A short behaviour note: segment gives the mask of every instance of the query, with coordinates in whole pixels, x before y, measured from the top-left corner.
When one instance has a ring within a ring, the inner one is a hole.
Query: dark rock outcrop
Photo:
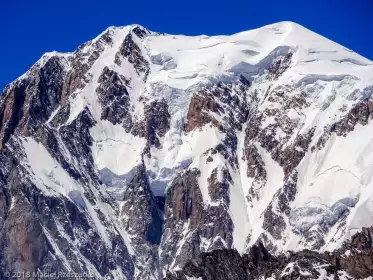
[[[251,83],[242,76],[240,76],[239,80],[234,83],[225,83],[221,82],[211,85],[206,86],[198,90],[192,97],[189,107],[187,117],[187,123],[184,131],[189,132],[197,128],[200,128],[206,124],[211,122],[216,127],[223,131],[227,129],[236,129],[241,130],[242,123],[244,123],[247,119],[248,113],[247,98],[246,94],[251,85]],[[220,123],[213,115],[218,115],[223,119]]]
[[[160,278],[159,272],[160,273],[158,265],[158,246],[161,241],[163,226],[163,218],[157,202],[150,188],[144,165],[139,165],[133,178],[125,190],[123,197],[123,201],[120,206],[120,220],[129,236],[134,247],[138,255],[140,262],[144,269],[140,272],[139,279],[147,276],[145,275],[153,274]]]
[[[65,81],[64,80],[63,91],[62,104],[64,105],[68,102],[68,97],[73,94],[77,94],[91,79],[91,77],[88,73],[89,70],[108,46],[112,46],[113,42],[112,36],[114,31],[110,28],[94,40],[89,41],[79,46],[77,50],[68,58],[70,65],[70,69],[67,73]]]
[[[244,280],[264,279],[271,278],[284,280],[299,279],[320,279],[321,276],[337,279],[362,279],[373,275],[372,256],[372,236],[373,228],[363,228],[362,231],[356,234],[339,249],[333,252],[318,253],[313,251],[305,250],[298,252],[289,252],[285,254],[275,255],[270,254],[264,246],[260,242],[252,246],[249,251],[241,256],[237,251],[224,249],[201,254],[201,255],[188,261],[185,265],[182,270],[174,273],[168,273],[165,279],[170,280],[185,280],[189,277],[195,277],[196,279],[209,280],[227,279]]]
[[[170,119],[171,117],[168,110],[168,104],[163,100],[156,100],[148,104],[146,104],[144,109],[145,121],[145,131],[146,137],[150,146],[160,147],[160,143],[159,138],[165,136],[170,127]]]
[[[284,56],[280,56],[275,59],[270,65],[267,70],[268,71],[267,76],[267,78],[273,80],[277,79],[289,68],[292,61],[293,52],[290,52]]]
[[[26,79],[22,79],[9,86],[5,89],[0,101],[0,149],[9,139],[15,132],[25,136],[33,135],[38,130],[38,126],[46,122],[54,110],[59,106],[62,96],[63,80],[66,74],[63,64],[63,58],[52,56],[40,67],[37,63],[33,68],[29,70],[29,74]]]
[[[372,99],[366,99],[359,101],[355,104],[352,107],[345,115],[342,119],[329,126],[324,127],[324,132],[318,140],[316,145],[312,147],[312,151],[316,151],[316,148],[320,150],[325,146],[325,144],[332,134],[334,133],[338,136],[345,136],[352,131],[353,131],[356,125],[359,124],[363,126],[367,125],[373,116],[373,103]]]
[[[16,272],[24,272],[19,279],[40,279],[36,277],[28,277],[26,273],[34,275],[39,271],[46,273],[59,272],[89,273],[90,269],[84,260],[88,260],[92,264],[101,276],[94,275],[93,280],[111,276],[111,270],[115,270],[119,265],[130,280],[134,270],[132,261],[122,240],[104,215],[100,214],[100,210],[92,208],[91,202],[83,200],[80,192],[69,194],[70,199],[60,196],[49,196],[44,194],[29,177],[26,170],[17,160],[24,157],[20,149],[14,151],[10,154],[7,149],[11,147],[16,149],[20,143],[11,140],[0,155],[2,162],[7,169],[0,168],[0,178],[6,178],[6,183],[0,185],[0,205],[4,206],[0,213],[2,222],[0,234],[0,270],[3,280],[5,273],[12,276]],[[102,224],[106,226],[108,231],[110,246],[105,243],[101,232],[99,232],[89,211],[94,211]],[[92,195],[92,203],[96,204],[96,198]],[[61,275],[53,279],[64,279]],[[59,256],[63,251],[63,258],[55,257]],[[82,277],[86,279],[91,277]]]
[[[149,66],[149,62],[143,57],[141,50],[135,41],[131,32],[125,38],[121,46],[119,51],[115,57],[115,63],[120,66],[122,63],[122,58],[128,59],[128,62],[132,64],[134,68],[138,75],[143,75],[143,79],[146,80],[150,70]],[[136,29],[135,33],[141,38],[143,37],[144,33],[139,31]]]
[[[131,133],[134,135],[146,138],[147,142],[146,153],[150,156],[149,150],[152,145],[157,148],[161,148],[160,142],[160,138],[164,136],[170,128],[170,121],[171,117],[168,110],[168,104],[163,100],[155,100],[151,102],[144,105],[144,119],[140,121],[134,123]]]
[[[339,269],[346,271],[350,275],[357,279],[366,278],[373,275],[373,227],[368,228],[363,228],[361,232],[354,234],[351,239],[343,244],[342,248],[330,254],[331,262]]]
[[[98,98],[102,108],[101,119],[109,121],[114,124],[122,124],[128,133],[132,126],[132,118],[130,110],[130,100],[127,88],[131,82],[124,77],[111,70],[106,66],[103,71],[98,80],[99,85],[96,90]]]
[[[222,170],[221,179],[216,178],[218,170],[215,170],[208,180],[209,184],[208,190],[211,198],[215,205],[206,205],[199,187],[198,180],[200,174],[200,170],[192,169],[176,177],[166,195],[164,231],[161,244],[162,250],[160,257],[160,264],[167,268],[174,267],[175,264],[182,265],[192,256],[196,257],[202,252],[200,251],[217,249],[227,247],[231,247],[233,240],[232,236],[233,228],[233,224],[228,213],[229,205],[228,184],[231,179],[227,170]],[[174,260],[175,252],[179,252]]]

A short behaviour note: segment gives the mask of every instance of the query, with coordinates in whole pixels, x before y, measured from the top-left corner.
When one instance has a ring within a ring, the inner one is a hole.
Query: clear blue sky
[[[0,0],[0,89],[23,73],[45,52],[54,50],[61,51],[73,51],[80,44],[93,38],[109,26],[114,25],[118,26],[136,23],[143,25],[151,30],[169,33],[194,35],[203,34],[211,35],[222,34],[230,34],[285,20],[296,22],[349,48],[372,60],[373,60],[373,0],[316,0],[304,1],[286,0],[280,1],[266,0],[233,0],[229,1],[193,0],[183,1],[169,0],[165,1],[87,0],[66,0],[62,1],[44,0]]]

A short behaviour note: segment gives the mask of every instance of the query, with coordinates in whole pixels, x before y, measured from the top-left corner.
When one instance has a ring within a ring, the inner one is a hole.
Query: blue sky
[[[109,26],[114,25],[118,26],[138,23],[154,31],[178,34],[196,35],[201,34],[213,35],[220,34],[230,34],[258,27],[275,22],[287,20],[296,22],[355,51],[373,61],[373,0],[356,0],[352,1],[340,0],[284,1],[260,0],[252,1],[248,0],[216,1],[207,0],[169,1],[161,1],[71,0],[58,1],[44,0],[0,0],[0,89],[23,73],[45,52],[54,50],[61,51],[73,51],[78,45],[95,37]]]

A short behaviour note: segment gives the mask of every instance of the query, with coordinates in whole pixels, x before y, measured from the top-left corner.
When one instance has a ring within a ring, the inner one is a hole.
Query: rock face
[[[163,220],[161,212],[151,191],[146,175],[144,166],[142,165],[137,167],[136,173],[124,192],[123,201],[120,207],[120,212],[121,222],[129,235],[134,248],[140,254],[139,258],[143,258],[143,264],[147,267],[143,267],[138,277],[146,278],[148,277],[148,273],[151,272],[157,277],[161,277],[161,274],[157,275],[158,265],[158,258],[157,249],[162,237],[162,228]]]
[[[52,57],[41,67],[36,63],[30,71],[33,77],[28,77],[20,81],[5,88],[2,98],[0,108],[0,121],[1,127],[0,131],[1,139],[1,147],[8,141],[12,134],[17,131],[26,136],[35,132],[38,126],[47,120],[49,116],[57,107],[61,100],[63,84],[63,80],[66,74],[64,67],[64,58]],[[38,66],[41,69],[37,70]]]
[[[268,252],[262,243],[254,244],[247,253],[241,256],[236,250],[223,249],[201,254],[198,258],[188,261],[182,270],[175,273],[169,273],[165,279],[172,280],[199,279],[206,280],[233,279],[237,280],[266,279],[359,279],[367,278],[372,275],[372,242],[371,240],[372,228],[363,228],[362,232],[357,233],[339,249],[331,253],[330,252],[320,253],[307,250],[296,252],[291,252],[274,256]]]
[[[145,81],[149,72],[149,64],[147,60],[143,56],[141,50],[135,41],[132,34],[135,34],[139,39],[143,39],[147,35],[147,31],[139,27],[140,28],[134,28],[131,33],[126,36],[118,52],[115,57],[115,63],[121,66],[121,57],[128,59],[128,62],[132,64],[138,75],[143,74]]]
[[[205,209],[202,194],[199,188],[198,179],[201,175],[197,169],[193,169],[180,176],[176,177],[166,195],[165,214],[165,224],[162,242],[161,246],[164,250],[161,255],[161,263],[165,268],[170,269],[181,263],[185,263],[189,259],[197,256],[202,252],[232,246],[232,235],[233,225],[228,213],[229,201],[226,201],[228,188],[225,177],[222,182],[216,180],[216,170],[209,179],[209,188],[212,199],[216,204]],[[182,247],[177,245],[182,243]]]
[[[102,108],[101,119],[109,121],[114,124],[119,124],[123,123],[123,125],[127,132],[129,131],[132,126],[132,121],[130,107],[130,100],[128,92],[126,86],[128,86],[130,82],[125,77],[121,77],[115,72],[111,70],[106,66],[98,80],[100,84],[96,90],[101,107]]]
[[[372,128],[373,63],[360,56],[293,23],[284,22],[230,36],[200,37],[175,36],[152,32],[140,26],[112,27],[71,53],[47,53],[23,75],[5,88],[0,98],[0,280],[18,272],[25,272],[20,279],[42,279],[37,273],[59,273],[52,279],[64,279],[62,272],[71,272],[81,279],[261,279],[352,279],[372,276],[373,191],[371,142]]]

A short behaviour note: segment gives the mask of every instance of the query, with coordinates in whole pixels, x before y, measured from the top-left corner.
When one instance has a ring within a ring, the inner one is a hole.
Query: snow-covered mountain
[[[5,88],[0,98],[0,279],[13,272],[74,272],[87,279],[159,279],[167,276],[182,279],[215,279],[191,271],[202,271],[199,264],[189,261],[216,252],[219,263],[226,258],[228,263],[241,256],[271,260],[283,255],[276,263],[277,270],[265,268],[263,274],[250,270],[252,279],[274,278],[293,279],[287,273],[312,249],[309,264],[326,265],[312,260],[321,259],[332,264],[336,275],[342,279],[367,277],[373,273],[370,267],[373,261],[370,227],[373,223],[373,63],[357,54],[294,23],[282,22],[229,36],[187,36],[156,33],[138,25],[110,28],[72,53],[47,53],[27,72]],[[304,279],[323,277],[320,269],[308,275]],[[333,259],[324,255],[333,250]],[[187,264],[195,269],[181,270]],[[350,263],[361,259],[361,266]],[[247,279],[234,276],[225,279]],[[289,250],[295,257],[287,256]]]

